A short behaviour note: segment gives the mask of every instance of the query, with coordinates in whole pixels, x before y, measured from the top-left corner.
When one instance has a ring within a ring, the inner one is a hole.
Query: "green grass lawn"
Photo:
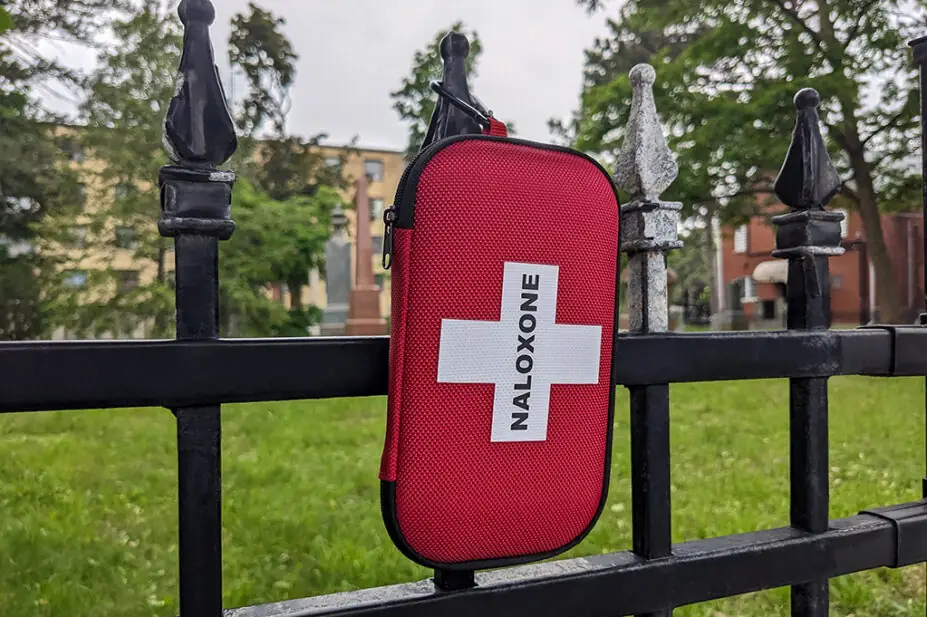
[[[0,417],[0,612],[4,617],[176,615],[176,465],[173,415],[163,409],[17,414]],[[352,399],[332,401],[226,406],[223,437],[225,605],[232,607],[426,578],[431,573],[408,562],[392,547],[379,517],[377,471],[384,427],[384,399]],[[788,386],[784,380],[673,386],[672,391],[674,540],[681,541],[787,525],[788,518]],[[923,379],[838,378],[831,381],[831,517],[847,516],[869,507],[917,499],[924,462]],[[832,582],[832,615],[880,616],[925,614],[923,567],[896,571],[884,570],[841,578]],[[627,394],[622,389],[618,398],[612,484],[608,504],[595,530],[568,557],[628,549],[631,536]],[[781,589],[680,609],[676,615],[788,615],[788,590]]]

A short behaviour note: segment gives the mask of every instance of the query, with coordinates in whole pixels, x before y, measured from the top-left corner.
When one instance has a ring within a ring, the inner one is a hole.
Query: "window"
[[[83,150],[80,145],[69,139],[67,139],[62,142],[61,148],[69,160],[73,162],[83,162],[85,159]]]
[[[841,238],[848,238],[849,212],[845,209],[835,209],[831,211],[842,214],[843,214],[843,219],[840,223],[841,233]]]
[[[383,235],[373,235],[372,238],[373,253],[375,257],[376,256],[381,255],[383,250]]]
[[[842,288],[842,279],[843,279],[842,275],[837,275],[830,278],[831,288],[837,290]]]
[[[761,304],[761,311],[762,319],[766,320],[770,320],[775,319],[776,313],[776,304],[774,300],[764,300]]]
[[[65,285],[72,288],[85,288],[87,284],[88,276],[87,272],[82,270],[76,270],[66,273],[65,280]]]
[[[734,253],[746,253],[748,250],[748,225],[743,225],[735,229],[734,236]]]
[[[139,286],[139,273],[136,271],[127,271],[117,271],[117,294],[124,294]]]
[[[375,282],[381,291],[385,288],[386,276],[382,273],[375,275]]]
[[[336,156],[329,156],[325,158],[324,162],[327,167],[334,168],[341,166],[341,159]]]
[[[742,300],[746,301],[749,300],[755,300],[756,296],[754,280],[750,277],[745,277],[741,280],[743,280],[743,287],[742,285],[743,293]]]
[[[134,249],[138,246],[137,237],[137,233],[134,227],[120,226],[115,229],[116,243],[117,248],[124,249]]]
[[[378,220],[382,217],[384,210],[385,201],[380,198],[370,199],[371,220]]]
[[[367,159],[364,164],[366,177],[371,181],[382,181],[384,176],[384,164],[382,160]]]
[[[70,247],[80,249],[86,247],[86,240],[88,232],[88,228],[82,225],[78,225],[71,228],[69,235],[70,236],[69,241]]]

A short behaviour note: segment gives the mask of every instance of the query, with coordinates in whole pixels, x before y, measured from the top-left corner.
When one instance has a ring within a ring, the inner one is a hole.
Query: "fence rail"
[[[792,212],[777,218],[777,256],[788,260],[788,331],[693,334],[667,333],[666,253],[681,246],[677,232],[681,205],[659,200],[678,172],[662,133],[651,90],[656,77],[652,68],[640,64],[630,72],[634,95],[616,180],[632,198],[622,209],[622,250],[629,256],[629,333],[620,336],[615,346],[615,385],[630,389],[633,550],[477,574],[474,588],[448,592],[427,581],[226,611],[227,617],[370,616],[568,616],[668,615],[679,606],[791,584],[793,616],[826,617],[829,607],[829,578],[880,567],[898,567],[927,561],[927,501],[870,510],[848,519],[828,520],[827,378],[838,375],[927,376],[927,328],[917,326],[830,330],[828,257],[840,253],[840,215],[824,208],[840,185],[817,126],[818,93],[806,89],[796,95],[796,130],[775,191]],[[161,170],[162,204],[161,233],[176,240],[178,341],[132,341],[0,343],[0,412],[163,406],[177,415],[180,609],[181,617],[219,617],[222,613],[220,405],[224,403],[385,395],[387,389],[389,339],[381,337],[256,340],[218,339],[218,245],[235,231],[229,208],[234,173],[217,170],[235,149],[235,137],[212,57],[208,27],[215,15],[209,0],[182,0],[179,9],[185,28],[182,80],[168,111],[166,135],[175,164]],[[670,458],[670,387],[671,383],[774,378],[790,379],[790,526],[671,545]],[[927,63],[927,39],[915,42],[915,58],[923,65]]]
[[[471,617],[475,615],[523,616],[560,615],[575,617],[600,617],[651,613],[711,600],[799,583],[817,577],[835,577],[880,567],[894,567],[901,551],[914,563],[927,560],[927,504],[910,504],[911,517],[905,524],[905,534],[899,534],[897,525],[873,513],[831,521],[829,531],[812,535],[789,527],[675,544],[672,557],[648,561],[629,551],[492,572],[477,576],[478,588],[464,592],[438,592],[428,581],[343,593],[230,611],[227,617],[308,617],[335,615],[390,617]]]
[[[47,411],[72,409],[194,405],[374,396],[386,395],[389,339],[385,337],[296,339],[241,339],[194,341],[133,341],[0,343],[0,374],[4,374],[4,386],[0,391],[0,412]],[[927,375],[927,328],[906,327],[804,332],[669,333],[640,335],[620,334],[615,346],[615,381],[617,386],[640,386],[653,384],[852,375],[893,377]]]

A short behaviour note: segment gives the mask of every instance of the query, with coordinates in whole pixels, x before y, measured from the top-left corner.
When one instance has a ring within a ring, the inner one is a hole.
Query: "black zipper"
[[[391,266],[393,247],[393,234],[396,227],[409,229],[413,227],[415,210],[414,195],[411,201],[406,199],[405,190],[414,173],[416,185],[423,168],[438,151],[455,142],[471,139],[476,140],[501,141],[512,144],[543,150],[566,153],[580,157],[595,165],[610,181],[617,200],[618,196],[617,188],[611,175],[598,161],[586,154],[567,147],[540,143],[509,137],[500,137],[477,134],[468,134],[445,138],[430,145],[418,153],[407,166],[399,182],[393,205],[384,212],[385,230],[383,248],[383,267],[388,270]]]
[[[405,187],[411,174],[412,169],[422,156],[432,148],[445,140],[440,140],[419,151],[407,165],[400,179],[394,199],[394,203],[384,211],[384,220],[385,228],[382,259],[382,265],[385,270],[390,270],[392,263],[393,241],[394,228],[399,219],[399,212]]]

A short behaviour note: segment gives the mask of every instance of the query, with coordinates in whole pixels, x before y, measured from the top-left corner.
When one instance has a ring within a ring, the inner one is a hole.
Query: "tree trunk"
[[[302,300],[301,296],[302,284],[294,281],[287,284],[290,291],[290,310],[293,311],[302,310]]]
[[[876,290],[880,323],[899,324],[903,321],[893,265],[886,245],[882,229],[877,197],[872,178],[872,171],[869,163],[865,160],[863,148],[854,126],[845,134],[846,148],[857,184],[858,208],[862,221],[866,239],[866,247],[876,275]]]
[[[168,316],[159,312],[155,315],[152,334],[153,338],[166,338],[168,335]],[[166,257],[167,251],[163,244],[163,240],[160,239],[158,249],[157,280],[162,286],[166,281]]]
[[[860,137],[856,116],[859,105],[858,87],[850,97],[845,93],[838,96],[843,118],[841,129],[836,137],[848,156],[857,187],[857,202],[866,238],[867,249],[876,275],[876,288],[880,322],[890,324],[902,323],[902,317],[894,270],[884,239],[878,207],[878,201],[872,176],[872,169],[865,157],[865,147]],[[820,35],[825,45],[824,49],[836,75],[842,74],[847,48],[838,40],[831,17],[831,10],[826,0],[818,0],[818,14],[820,18]]]

